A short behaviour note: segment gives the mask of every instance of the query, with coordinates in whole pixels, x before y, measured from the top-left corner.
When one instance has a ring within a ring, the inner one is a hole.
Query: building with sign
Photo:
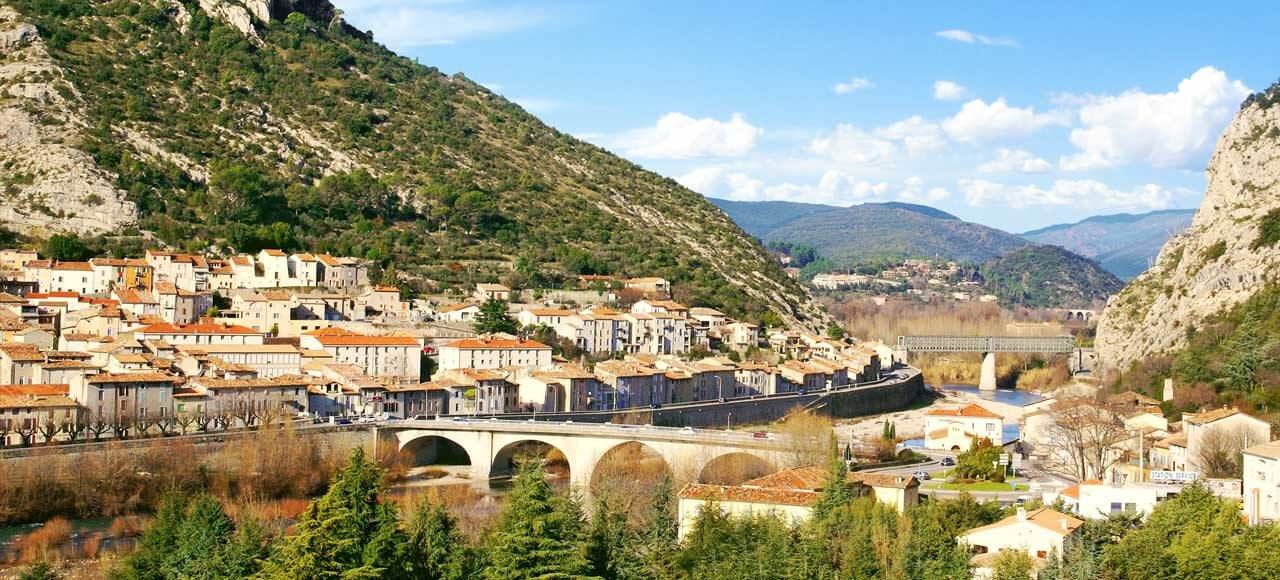
[[[1247,448],[1243,452],[1243,504],[1244,512],[1250,523],[1256,525],[1263,523],[1280,521],[1280,441],[1272,441]]]

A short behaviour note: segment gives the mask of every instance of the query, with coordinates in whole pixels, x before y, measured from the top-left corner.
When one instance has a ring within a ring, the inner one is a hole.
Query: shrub
[[[1280,241],[1280,208],[1269,212],[1259,220],[1258,235],[1251,244],[1251,249],[1257,249],[1265,247],[1271,247]]]

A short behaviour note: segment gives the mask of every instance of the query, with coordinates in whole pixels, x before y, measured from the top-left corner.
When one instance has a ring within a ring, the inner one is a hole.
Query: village
[[[547,290],[534,302],[500,284],[477,283],[470,294],[404,299],[397,287],[370,283],[367,267],[358,259],[266,249],[255,255],[209,256],[152,251],[137,259],[95,258],[85,262],[52,262],[31,251],[0,250],[0,412],[0,446],[236,428],[287,419],[339,422],[443,416],[607,411],[820,390],[879,380],[882,366],[893,366],[890,347],[775,328],[770,332],[710,308],[688,307],[670,300],[670,283],[660,278],[582,280],[584,290]],[[502,331],[476,331],[486,308],[496,309]]]
[[[845,272],[827,272],[814,275],[808,284],[816,290],[826,292],[846,292],[869,295],[881,300],[891,297],[908,299],[926,302],[977,302],[990,303],[998,301],[996,296],[985,291],[981,280],[974,268],[964,266],[954,261],[913,258],[893,263],[882,269],[866,267],[850,269]]]

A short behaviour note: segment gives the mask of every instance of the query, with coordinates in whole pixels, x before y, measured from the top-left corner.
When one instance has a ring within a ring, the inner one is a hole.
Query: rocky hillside
[[[1088,307],[1105,300],[1123,287],[1122,281],[1095,262],[1058,246],[1044,245],[1029,245],[1011,251],[981,265],[980,271],[988,291],[997,296],[1002,304],[1042,308],[1069,307],[1073,308]]]
[[[1038,243],[1057,245],[1096,261],[1104,268],[1123,280],[1130,280],[1146,270],[1166,241],[1190,225],[1195,210],[1175,209],[1136,214],[1117,214],[1094,216],[1072,224],[1060,224],[1023,233],[1023,237]]]
[[[0,162],[1,226],[38,235],[52,231],[128,233],[133,225],[178,248],[254,250],[271,245],[362,256],[397,270],[388,276],[421,288],[459,286],[496,279],[523,286],[558,284],[576,274],[658,275],[673,280],[677,298],[760,320],[770,311],[788,321],[821,319],[801,287],[785,276],[762,247],[701,196],[669,180],[558,131],[460,74],[448,75],[392,53],[344,23],[339,12],[326,0],[0,0]]]
[[[1220,138],[1208,168],[1206,194],[1190,228],[1164,245],[1154,267],[1136,279],[1110,301],[1099,323],[1097,345],[1102,363],[1120,369],[1146,356],[1182,347],[1208,317],[1241,303],[1276,281],[1280,271],[1280,172],[1280,88],[1273,86],[1269,91],[1249,98]]]
[[[955,216],[931,207],[901,203],[868,203],[846,207],[780,202],[730,202],[714,200],[731,217],[750,232],[763,240],[803,244],[814,248],[823,256],[839,264],[849,264],[878,257],[936,257],[978,263],[1027,244],[1027,240],[997,229],[961,220]]]

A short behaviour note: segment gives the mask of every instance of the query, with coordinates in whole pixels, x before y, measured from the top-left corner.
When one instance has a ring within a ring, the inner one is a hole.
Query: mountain
[[[935,257],[980,263],[1015,248],[1027,245],[1027,240],[1000,230],[962,220],[948,213],[926,206],[902,203],[868,203],[846,207],[784,202],[741,202],[711,200],[745,229],[766,242],[777,241],[808,245],[817,249],[818,253],[838,263],[846,263],[886,256],[913,257]]]
[[[1064,307],[1089,307],[1096,302],[1104,301],[1112,294],[1120,290],[1125,285],[1118,278],[1091,260],[1058,246],[1048,245],[1026,245],[983,263],[980,269],[986,288],[1004,303],[1039,308]]]
[[[1060,224],[1023,233],[1022,237],[1035,242],[1060,246],[1097,261],[1105,268],[1123,280],[1129,280],[1146,270],[1166,241],[1189,226],[1196,210],[1184,209],[1172,209],[1139,214],[1118,214],[1094,216],[1072,224]]]
[[[1164,244],[1154,266],[1128,284],[1123,291],[1110,300],[1100,319],[1096,344],[1102,364],[1122,369],[1146,357],[1182,348],[1209,323],[1269,289],[1274,289],[1280,270],[1280,139],[1280,85],[1248,98],[1221,136],[1207,170],[1207,191],[1190,227]],[[1230,352],[1241,353],[1241,348],[1227,348]],[[1270,317],[1274,309],[1260,314]]]
[[[676,298],[759,320],[770,312],[786,320],[820,322],[823,317],[800,285],[787,277],[761,246],[700,195],[601,149],[556,130],[461,74],[449,75],[394,54],[342,21],[341,12],[325,0],[8,0],[0,5],[0,92],[0,189],[6,199],[0,210],[2,226],[38,236],[61,230],[109,237],[157,238],[175,248],[250,251],[271,246],[363,256],[390,270],[382,276],[419,288],[463,287],[478,281],[503,280],[517,285],[556,284],[575,274],[602,273],[672,279]]]

